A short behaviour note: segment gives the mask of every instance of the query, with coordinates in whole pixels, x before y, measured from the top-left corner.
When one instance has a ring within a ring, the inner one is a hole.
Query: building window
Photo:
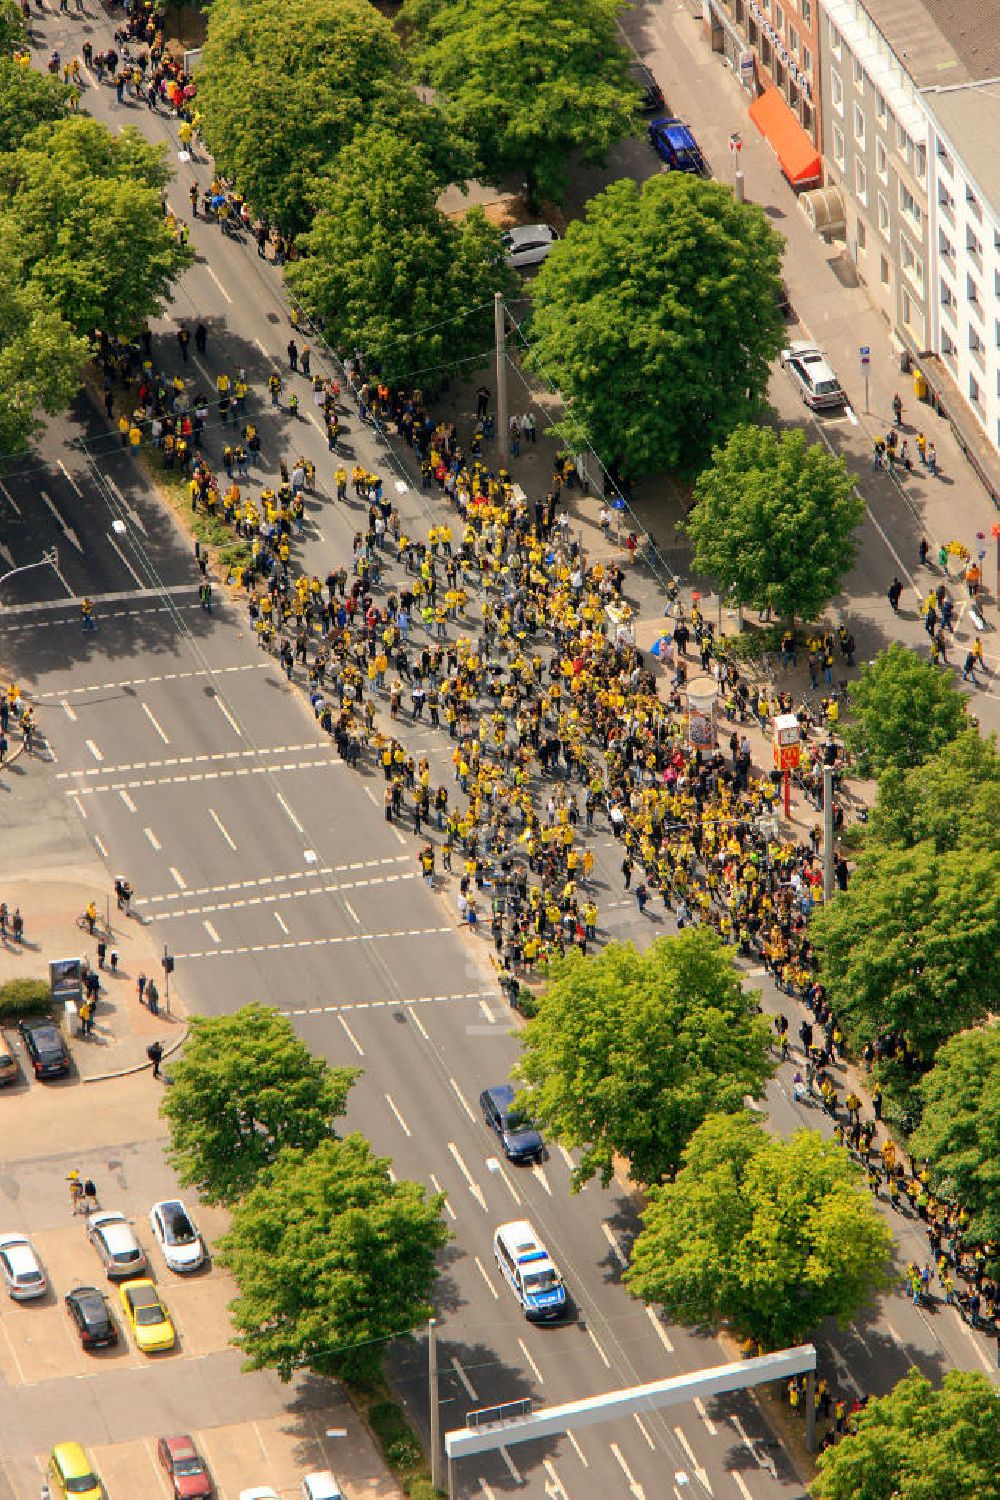
[[[834,123],[832,129],[832,135],[833,153],[835,164],[843,172],[845,164],[845,145],[844,136],[842,130]]]
[[[966,224],[966,247],[968,252],[979,268],[982,269],[982,244],[971,226]]]
[[[974,405],[979,405],[981,397],[980,387],[978,382],[974,375],[970,373],[969,378],[969,400]]]
[[[977,198],[968,183],[966,186],[966,202],[970,210],[977,221],[981,223],[981,209]]]
[[[877,200],[878,227],[880,232],[886,239],[890,239],[890,212],[887,200],[882,193],[878,193]]]
[[[877,138],[875,148],[876,170],[879,177],[884,183],[888,178],[888,154],[882,140]]]
[[[978,306],[980,302],[980,297],[978,285],[971,276],[967,274],[967,299],[972,304]]]
[[[908,160],[910,145],[910,139],[904,127],[897,120],[896,127],[896,148],[900,155],[906,160]]]
[[[852,76],[855,87],[859,92],[863,92],[864,80],[864,72],[863,65],[858,57],[852,57]]]
[[[926,148],[923,144],[919,144],[914,147],[914,170],[915,174],[919,180],[924,181],[926,174]]]
[[[804,44],[801,49],[800,62],[802,71],[811,76],[813,69],[813,62],[811,50]]]
[[[831,83],[831,101],[836,112],[842,117],[844,113],[844,95],[842,79],[837,70],[831,69],[830,77]]]
[[[982,352],[984,345],[981,337],[976,327],[971,322],[968,326],[968,348],[974,353],[978,354]]]
[[[775,5],[774,15],[775,19],[774,23],[775,27],[779,34],[783,35],[785,23],[784,13],[780,5]]]
[[[994,287],[994,295],[1000,300],[1000,270],[995,270],[994,275],[995,286]]]
[[[855,193],[857,198],[863,205],[867,206],[867,176],[865,167],[861,160],[857,158],[855,160]]]
[[[788,46],[790,51],[794,54],[798,55],[799,45],[799,37],[795,26],[790,23],[788,33]]]
[[[938,186],[938,201],[941,208],[944,209],[952,223],[954,223],[954,212],[955,206],[953,196],[947,187],[943,182],[939,181]]]
[[[1000,320],[995,320],[995,343],[997,348],[1000,348]],[[1000,371],[998,371],[998,382],[1000,382]]]
[[[811,107],[804,97],[801,101],[801,116],[804,129],[811,134],[813,129],[813,112]]]
[[[884,254],[880,256],[880,278],[882,283],[885,287],[889,287],[890,283],[890,265],[887,257]]]
[[[951,288],[943,276],[940,280],[939,290],[940,302],[942,308],[951,311],[954,307],[955,299]],[[997,327],[1000,328],[1000,322]]]
[[[835,58],[839,58],[843,47],[840,33],[834,25],[832,21],[829,22],[830,34],[830,50]]]
[[[954,165],[951,157],[948,151],[939,138],[936,149],[939,166],[945,170],[950,175],[953,173]]]
[[[867,247],[867,231],[865,221],[859,218],[857,221],[856,230],[857,248],[859,252],[865,252]]]
[[[948,358],[953,358],[956,352],[957,347],[954,341],[946,331],[942,331],[941,340],[941,344],[942,354]]]
[[[862,108],[857,102],[854,106],[854,136],[859,146],[863,149],[865,145],[865,116]]]
[[[916,253],[911,243],[905,235],[901,234],[899,242],[900,246],[900,265],[904,272],[917,289],[922,290],[923,282],[923,264],[921,259]]]
[[[918,229],[922,228],[922,211],[908,188],[900,181],[899,190],[899,197],[900,207]]]
[[[876,112],[879,123],[885,128],[888,123],[888,111],[886,102],[884,97],[880,91],[876,90],[875,94]]]
[[[803,23],[807,28],[812,28],[812,13],[811,0],[800,0],[800,10]]]

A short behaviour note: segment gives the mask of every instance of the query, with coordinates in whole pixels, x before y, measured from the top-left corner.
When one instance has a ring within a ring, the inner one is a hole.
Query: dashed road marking
[[[327,757],[313,760],[287,762],[272,766],[260,765],[237,767],[215,772],[199,772],[177,775],[134,778],[123,783],[113,782],[95,786],[79,786],[66,795],[91,796],[107,792],[120,790],[122,785],[132,789],[155,786],[190,784],[211,780],[248,777],[272,773],[335,768],[345,764],[338,759]]]
[[[151,683],[178,681],[234,673],[267,670],[275,664],[270,660],[232,666],[213,667],[161,674],[135,679],[128,679],[81,685],[66,689],[47,690],[37,694],[38,700],[68,697],[93,692],[104,692],[144,686]]]
[[[187,883],[176,867],[170,865],[170,874],[178,886],[179,892],[187,889]]]
[[[76,722],[78,717],[75,711],[67,701],[63,700],[61,704],[63,710],[71,722]]]
[[[87,739],[85,743],[95,760],[99,763],[104,762],[104,755],[92,739]],[[57,773],[57,776],[61,776],[64,773]]]
[[[100,853],[105,860],[109,858],[107,849],[100,837],[96,834],[94,834],[94,842]]]
[[[277,794],[277,800],[296,829],[300,834],[304,834],[304,827],[296,815],[283,795],[279,792]]]
[[[280,913],[276,912],[272,912],[273,915],[282,932],[287,936],[289,933],[289,929]]]
[[[203,924],[207,933],[212,941],[218,943],[222,941],[215,927],[209,920],[205,919]]]
[[[390,1109],[404,1133],[409,1138],[413,1134],[390,1094],[386,1093],[384,1096]]]
[[[129,812],[135,813],[137,809],[135,803],[129,794],[125,789],[121,789],[119,794],[124,805]]]
[[[164,744],[170,745],[170,739],[149,707],[144,701],[141,706],[149,721]]]
[[[152,829],[146,825],[143,830],[147,839],[154,850],[158,852],[162,849],[162,845]]]
[[[481,1274],[488,1288],[495,1300],[499,1300],[499,1293],[487,1271],[479,1257],[475,1256],[475,1263]]]
[[[338,1019],[340,1024],[352,1045],[359,1056],[364,1056],[364,1050],[351,1029],[343,1014],[339,1014]]]
[[[531,1369],[537,1382],[544,1385],[544,1378],[535,1360],[523,1340],[519,1338],[518,1341],[523,1354]]]
[[[237,845],[226,827],[215,810],[210,808],[209,813],[218,830],[227,844],[233,852],[237,852]]]
[[[588,1324],[587,1329],[587,1334],[593,1344],[595,1349],[606,1368],[610,1368],[610,1362],[605,1352],[593,1331]]]
[[[408,863],[408,856],[390,856],[383,859],[346,863],[313,869],[284,872],[273,875],[216,884],[194,888],[188,893],[193,897],[226,893],[241,890],[249,890],[261,886],[331,875],[346,871],[367,868],[375,869],[387,864]],[[132,905],[141,906],[178,899],[176,891],[135,898]]]

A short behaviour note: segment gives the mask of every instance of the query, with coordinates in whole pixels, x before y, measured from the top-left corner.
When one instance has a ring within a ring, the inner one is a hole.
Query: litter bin
[[[79,1021],[78,1007],[74,1001],[69,1000],[64,1003],[64,1022],[67,1033],[71,1036],[82,1036],[82,1027]]]
[[[926,401],[928,390],[926,378],[923,373],[919,368],[915,368],[913,374],[913,389],[915,397],[921,401]]]

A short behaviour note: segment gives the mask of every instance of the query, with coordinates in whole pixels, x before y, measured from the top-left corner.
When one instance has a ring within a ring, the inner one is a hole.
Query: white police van
[[[561,1276],[530,1223],[524,1219],[499,1225],[494,1234],[494,1253],[498,1268],[517,1298],[527,1319],[531,1321],[550,1321],[562,1317],[567,1309],[567,1295]]]

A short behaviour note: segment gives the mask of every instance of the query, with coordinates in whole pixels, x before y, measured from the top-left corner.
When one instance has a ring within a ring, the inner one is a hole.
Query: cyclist
[[[92,899],[88,904],[84,912],[84,916],[90,935],[94,934],[97,918],[97,909],[96,902]]]

